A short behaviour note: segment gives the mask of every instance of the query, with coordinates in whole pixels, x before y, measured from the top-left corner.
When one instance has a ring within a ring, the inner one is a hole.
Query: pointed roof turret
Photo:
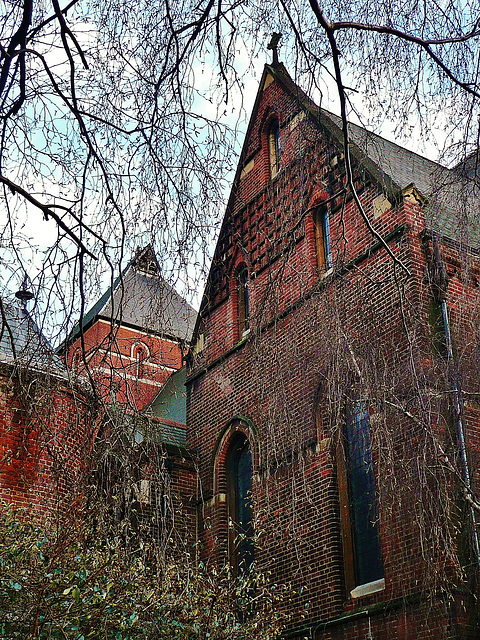
[[[196,310],[178,294],[173,287],[162,278],[158,261],[151,245],[138,249],[133,258],[115,281],[113,287],[109,288],[84,316],[82,326],[84,333],[98,318],[115,322],[138,329],[149,331],[168,337],[180,340],[190,341],[196,316]],[[80,324],[77,322],[66,343],[74,341],[80,333]]]

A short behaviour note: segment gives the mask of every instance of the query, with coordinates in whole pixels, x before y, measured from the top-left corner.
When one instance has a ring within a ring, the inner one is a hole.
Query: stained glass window
[[[357,402],[349,413],[345,426],[346,457],[349,499],[350,520],[355,579],[356,585],[366,584],[381,579],[384,574],[379,533],[379,524],[373,461],[372,455],[369,413],[364,402]]]
[[[238,572],[248,570],[253,562],[254,549],[253,538],[252,505],[252,458],[249,444],[245,437],[240,437],[233,446],[230,454],[227,468],[230,493],[229,516],[233,523],[232,542],[232,564]]]

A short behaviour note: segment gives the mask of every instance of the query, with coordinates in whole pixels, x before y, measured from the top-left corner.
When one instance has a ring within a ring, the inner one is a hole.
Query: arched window
[[[252,494],[252,457],[248,439],[242,434],[235,437],[229,452],[227,459],[228,514],[231,525],[229,542],[230,560],[235,572],[238,574],[249,569],[253,561],[254,556]]]
[[[355,588],[364,585],[372,585],[372,591],[382,589],[384,572],[379,532],[379,521],[371,442],[369,413],[364,401],[356,401],[347,414],[344,427],[343,468],[339,475],[339,483],[346,583],[348,591],[355,597]]]
[[[279,123],[276,118],[270,125],[268,131],[268,143],[270,166],[270,174],[273,179],[278,173],[280,169],[280,132]]]
[[[327,271],[331,266],[331,252],[330,235],[328,209],[326,205],[322,205],[315,210],[313,215],[315,234],[315,242],[316,248],[317,264],[319,271]]]
[[[137,343],[132,346],[131,356],[135,363],[135,376],[138,378],[143,377],[144,370],[143,363],[148,359],[149,355],[148,348],[142,343]]]
[[[238,320],[240,337],[249,331],[250,327],[250,311],[249,288],[249,275],[247,267],[242,267],[238,272],[237,276],[238,284]]]

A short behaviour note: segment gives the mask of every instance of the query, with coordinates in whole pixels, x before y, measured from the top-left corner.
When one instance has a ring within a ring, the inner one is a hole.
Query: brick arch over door
[[[236,417],[230,421],[219,437],[214,452],[214,475],[213,482],[216,507],[216,515],[218,536],[217,543],[221,552],[237,574],[249,568],[253,560],[253,512],[252,493],[253,473],[257,460],[255,453],[255,430],[250,420],[240,417]]]

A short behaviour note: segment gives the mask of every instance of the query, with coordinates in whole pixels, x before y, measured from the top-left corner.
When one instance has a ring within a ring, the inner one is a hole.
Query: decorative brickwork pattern
[[[465,502],[459,511],[456,420],[452,414],[450,362],[432,350],[432,330],[427,318],[435,286],[429,274],[440,253],[449,275],[448,301],[457,354],[462,360],[462,388],[472,392],[462,409],[474,477],[473,488],[478,487],[479,424],[476,392],[478,387],[478,253],[465,254],[460,245],[444,240],[439,254],[433,250],[434,241],[422,202],[395,188],[385,194],[389,181],[380,170],[354,156],[355,185],[364,210],[395,256],[408,268],[408,273],[386,253],[378,238],[372,238],[352,198],[345,192],[343,154],[333,119],[315,115],[311,102],[291,85],[282,65],[265,69],[211,269],[195,338],[202,347],[194,350],[187,381],[187,443],[198,455],[200,491],[199,533],[204,553],[222,562],[228,554],[228,495],[222,477],[225,435],[233,428],[252,431],[254,522],[256,534],[255,559],[276,585],[287,585],[291,596],[287,637],[413,639],[474,637],[475,613],[470,596],[458,597],[457,585],[468,583],[472,529]],[[384,579],[352,590],[346,586],[346,547],[342,543],[341,498],[340,484],[347,482],[339,460],[347,408],[360,399],[369,408],[372,457],[378,495],[378,515]],[[250,333],[239,336],[236,297],[232,276],[240,260],[249,268]],[[313,211],[319,204],[328,207],[332,269],[318,271]],[[280,171],[271,179],[267,131],[272,118],[279,118]],[[468,532],[459,540],[459,526]]]

